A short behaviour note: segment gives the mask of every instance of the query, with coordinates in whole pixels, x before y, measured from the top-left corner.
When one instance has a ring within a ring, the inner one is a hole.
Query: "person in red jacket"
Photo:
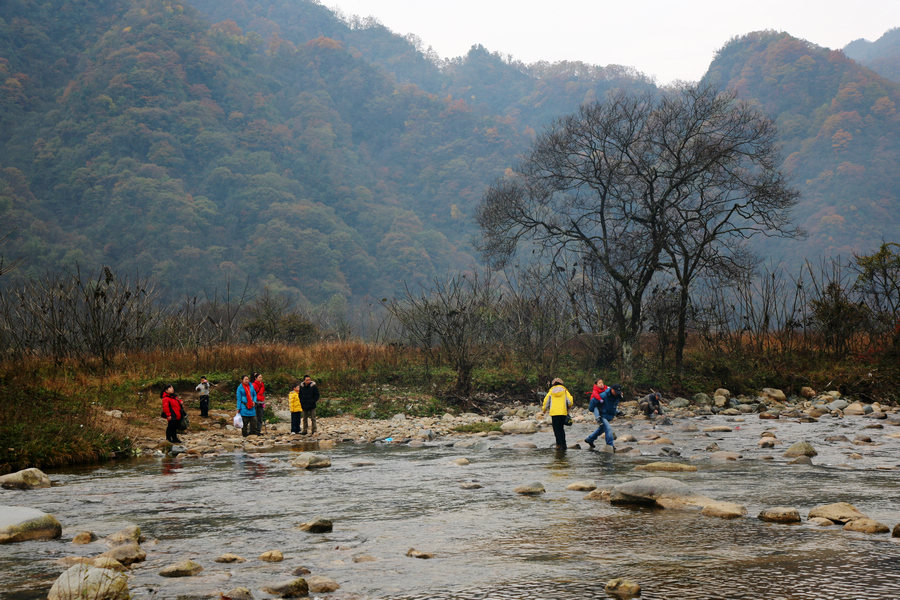
[[[262,373],[253,373],[252,380],[252,384],[256,394],[256,428],[254,433],[258,436],[261,435],[261,431],[263,420],[263,416],[265,408],[265,387],[263,381]]]
[[[173,385],[167,385],[161,393],[162,407],[162,412],[167,421],[166,436],[167,441],[174,443],[181,443],[177,436],[177,429],[179,422],[184,417],[184,409],[182,404],[175,394]]]

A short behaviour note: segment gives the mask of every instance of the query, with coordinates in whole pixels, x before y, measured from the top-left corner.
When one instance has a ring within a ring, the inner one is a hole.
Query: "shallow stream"
[[[296,447],[255,454],[239,451],[206,458],[140,459],[93,468],[50,473],[58,487],[28,491],[0,491],[0,504],[34,507],[55,515],[63,525],[63,538],[0,546],[0,597],[13,600],[43,599],[62,569],[57,560],[70,555],[95,555],[108,549],[101,541],[82,546],[71,544],[72,535],[87,529],[102,537],[134,523],[146,534],[147,561],[133,566],[129,584],[134,599],[208,598],[240,585],[251,589],[256,599],[271,597],[260,588],[288,578],[298,565],[340,582],[341,589],[322,598],[603,599],[605,582],[623,576],[642,584],[644,599],[696,599],[883,600],[900,598],[900,539],[808,525],[789,526],[764,523],[755,517],[764,507],[793,506],[804,516],[816,505],[844,501],[893,528],[900,520],[900,439],[888,437],[900,428],[864,429],[872,420],[822,418],[819,423],[743,420],[722,417],[682,420],[656,428],[648,422],[613,422],[617,432],[643,438],[654,431],[671,439],[684,460],[693,457],[699,472],[670,474],[706,496],[747,506],[748,516],[731,522],[688,512],[624,508],[584,498],[585,493],[564,489],[574,481],[593,480],[602,488],[654,473],[631,472],[636,465],[660,459],[661,446],[628,444],[641,450],[642,456],[573,450],[557,455],[549,430],[530,436],[463,438],[474,447],[453,447],[456,437],[419,448],[389,444],[343,444],[327,452],[334,466],[310,472],[290,466]],[[783,449],[798,439],[811,441],[820,453],[812,466],[787,464]],[[191,558],[205,567],[196,577],[167,579],[156,574],[164,566]],[[742,452],[744,459],[717,464],[708,460],[706,449],[714,441],[724,450]],[[332,519],[333,534],[308,534],[295,526],[317,517]],[[533,481],[541,481],[548,492],[540,497],[519,497],[512,489]],[[770,427],[784,443],[775,449],[758,449],[759,432]],[[822,441],[834,434],[870,436],[876,445]],[[228,551],[249,559],[241,564],[217,564],[212,559]],[[284,563],[265,563],[256,557],[272,548],[284,552]],[[588,424],[577,424],[569,430],[570,444],[590,433]],[[408,548],[435,553],[431,561],[406,557]],[[702,433],[704,427],[726,424],[740,429],[723,433]],[[514,443],[534,442],[539,449],[515,449]],[[460,456],[472,461],[468,466],[453,464]],[[462,489],[465,483],[480,483],[481,489]],[[690,424],[702,431],[683,431]]]

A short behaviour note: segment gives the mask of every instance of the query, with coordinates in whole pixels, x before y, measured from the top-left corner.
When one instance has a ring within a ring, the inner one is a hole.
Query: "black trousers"
[[[243,423],[242,432],[242,436],[246,437],[251,434],[256,435],[256,416],[242,416]]]
[[[167,441],[175,443],[177,440],[177,428],[179,420],[173,418],[167,421],[166,436]]]
[[[303,413],[302,411],[291,411],[291,433],[300,433],[301,425],[301,420]]]
[[[256,407],[256,413],[255,428],[254,433],[260,436],[262,426],[264,410],[264,405],[257,403],[255,409]]]
[[[209,395],[200,396],[199,406],[201,415],[201,417],[208,417],[209,403]]]
[[[553,415],[551,418],[552,425],[557,447],[566,448],[565,423],[567,419],[567,415]]]

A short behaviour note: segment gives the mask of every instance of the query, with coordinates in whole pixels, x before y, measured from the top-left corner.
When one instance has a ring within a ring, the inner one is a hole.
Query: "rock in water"
[[[37,468],[31,468],[0,476],[0,487],[8,489],[21,489],[25,490],[29,489],[44,488],[51,487],[51,481],[47,475]]]
[[[694,472],[698,470],[696,466],[681,463],[665,462],[654,462],[634,467],[634,470],[638,471],[653,471],[676,472]]]
[[[284,560],[282,552],[278,550],[271,550],[266,552],[265,552],[259,556],[259,559],[266,562],[280,562]]]
[[[309,592],[309,587],[307,581],[303,578],[298,578],[281,582],[262,588],[264,592],[275,595],[282,598],[295,598],[308,596]]]
[[[513,421],[508,421],[501,424],[501,432],[508,434],[531,434],[536,432],[538,428],[537,423],[531,420],[517,420]]]
[[[713,502],[706,505],[702,508],[701,513],[705,516],[727,519],[734,519],[739,518],[747,514],[747,509],[742,505],[736,503],[726,502]]]
[[[33,508],[6,506],[0,506],[0,544],[18,542],[36,539],[52,539],[61,537],[62,528],[60,522],[53,516]]]
[[[114,570],[102,569],[78,563],[67,570],[59,576],[49,591],[48,600],[79,600],[83,599],[96,600],[130,600],[130,595],[125,575]]]
[[[821,517],[829,520],[835,523],[844,524],[848,522],[867,517],[852,505],[845,502],[840,502],[816,507],[810,510],[807,518]]]
[[[623,578],[615,578],[606,583],[605,589],[606,593],[620,599],[628,599],[637,597],[641,595],[641,585]]]
[[[87,531],[83,531],[76,534],[73,538],[72,543],[80,545],[88,544],[96,540],[97,536],[93,532]]]
[[[247,560],[235,554],[231,553],[225,553],[214,559],[214,562],[221,563],[241,563]]]
[[[146,554],[137,543],[129,543],[117,546],[99,556],[112,558],[118,561],[124,565],[130,565],[136,562],[141,562],[145,560]]]
[[[896,538],[900,538],[900,524],[897,524],[892,531],[892,537]]]
[[[843,529],[849,531],[853,531],[871,534],[890,533],[890,528],[886,525],[874,520],[875,519],[865,518],[856,519],[845,524]]]
[[[801,518],[798,510],[791,507],[776,506],[764,509],[759,513],[758,518],[762,521],[786,524],[801,523]]]
[[[429,559],[434,558],[434,554],[429,552],[425,552],[419,551],[413,548],[411,548],[407,551],[406,556],[415,558],[424,559]]]
[[[312,533],[325,533],[332,532],[333,528],[333,524],[331,520],[318,518],[312,521],[301,524],[298,529]]]
[[[185,560],[176,564],[167,566],[159,571],[159,575],[165,577],[186,577],[195,575],[203,570],[202,566],[192,560]]]
[[[332,463],[328,456],[311,453],[301,453],[291,462],[292,466],[308,469],[313,469],[330,467]]]
[[[136,525],[131,525],[116,532],[106,537],[104,541],[111,546],[114,546],[131,543],[139,544],[145,540],[144,536],[142,535],[140,527]]]
[[[803,441],[795,443],[788,448],[784,454],[785,457],[794,457],[805,456],[809,457],[816,456],[817,452],[809,442]]]
[[[244,587],[236,587],[222,594],[221,600],[255,600],[250,590]]]
[[[694,494],[690,486],[674,479],[662,477],[649,477],[615,486],[610,492],[610,502],[616,504],[645,504],[664,506],[702,506],[712,503],[711,499]]]
[[[592,491],[596,489],[596,484],[592,481],[576,481],[566,486],[566,490],[579,491]]]
[[[537,495],[545,493],[545,489],[542,483],[538,482],[533,482],[528,484],[520,486],[514,489],[514,492],[521,495]]]
[[[312,576],[308,578],[309,591],[313,593],[326,593],[333,592],[339,589],[340,585],[334,580],[324,576]]]

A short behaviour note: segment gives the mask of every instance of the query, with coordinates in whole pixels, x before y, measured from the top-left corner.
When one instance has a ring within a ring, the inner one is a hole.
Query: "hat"
[[[620,384],[616,384],[610,387],[618,394],[621,393],[622,387]]]

